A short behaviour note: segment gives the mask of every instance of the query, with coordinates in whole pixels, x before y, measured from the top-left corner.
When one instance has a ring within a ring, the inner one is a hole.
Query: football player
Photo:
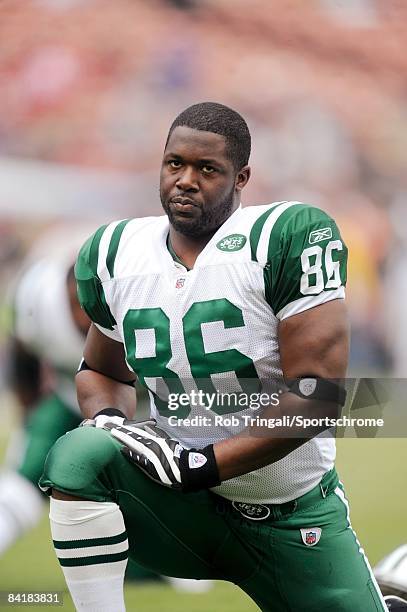
[[[160,195],[165,216],[116,221],[97,230],[81,249],[75,269],[81,305],[92,320],[77,381],[78,396],[86,424],[61,438],[48,455],[40,487],[52,494],[50,517],[54,546],[77,610],[124,611],[123,578],[128,556],[161,573],[174,576],[223,579],[236,583],[264,610],[334,610],[370,612],[387,609],[368,562],[350,524],[348,503],[334,466],[335,443],[321,423],[346,401],[341,381],[346,373],[349,338],[344,300],[347,251],[333,218],[315,207],[295,201],[241,208],[241,193],[249,179],[250,134],[245,121],[236,111],[217,103],[199,103],[183,111],[170,126],[161,166]],[[259,390],[272,377],[281,383],[280,394],[271,394],[261,414],[264,420],[277,417],[281,429],[265,430],[252,422],[253,406],[240,404],[241,398],[259,399]],[[134,411],[133,385],[136,378],[149,390],[152,421],[141,423],[128,420]],[[321,416],[304,437],[296,417]]]
[[[76,284],[73,272],[73,247],[54,251],[54,256],[30,258],[20,277],[15,291],[13,303],[13,328],[10,340],[9,371],[11,386],[24,412],[23,426],[14,432],[9,444],[5,465],[0,475],[0,555],[21,535],[36,525],[42,514],[44,499],[37,484],[42,472],[46,455],[56,440],[67,431],[76,428],[82,420],[77,402],[75,386],[72,381],[90,322],[85,312],[80,309],[76,295]]]

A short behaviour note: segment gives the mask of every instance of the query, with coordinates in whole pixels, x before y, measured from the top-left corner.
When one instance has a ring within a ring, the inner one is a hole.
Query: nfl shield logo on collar
[[[310,547],[315,546],[319,542],[321,535],[322,529],[317,527],[311,528],[302,528],[300,529],[302,540],[305,545]]]
[[[176,289],[180,289],[184,287],[185,281],[186,280],[185,277],[178,277],[176,281],[175,286]]]

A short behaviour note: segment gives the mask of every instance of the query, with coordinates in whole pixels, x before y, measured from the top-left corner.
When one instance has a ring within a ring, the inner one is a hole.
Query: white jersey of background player
[[[15,286],[11,291],[13,306],[13,328],[11,332],[9,363],[13,390],[24,410],[23,425],[13,432],[8,447],[5,464],[0,477],[0,554],[6,550],[18,536],[38,522],[43,508],[43,498],[36,485],[46,453],[59,436],[78,425],[81,419],[76,399],[74,376],[81,353],[89,323],[88,319],[78,305],[76,297],[76,285],[72,271],[76,251],[87,232],[86,228],[67,229],[54,230],[37,242],[23,264]],[[27,363],[33,364],[39,374],[28,381]]]

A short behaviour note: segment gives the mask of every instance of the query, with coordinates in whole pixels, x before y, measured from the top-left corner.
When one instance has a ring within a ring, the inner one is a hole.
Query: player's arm
[[[84,418],[92,418],[98,413],[109,408],[113,408],[120,411],[128,418],[133,418],[136,405],[136,400],[134,387],[135,377],[129,370],[125,362],[123,344],[106,336],[93,323],[89,330],[84,349],[84,360],[87,367],[79,371],[76,376],[78,400]]]
[[[279,339],[281,362],[285,380],[292,380],[311,376],[322,379],[343,379],[346,373],[349,345],[349,329],[344,300],[339,298],[283,320],[279,326]],[[292,428],[278,431],[278,437],[272,437],[272,433],[260,429],[248,431],[241,435],[220,442],[214,445],[214,451],[221,481],[249,472],[279,460],[322,431],[324,427],[316,427],[306,430]],[[288,392],[282,395],[278,408],[267,408],[261,416],[265,418],[297,415],[314,418],[333,417],[337,415],[338,405],[334,402],[301,398],[297,394]]]
[[[281,367],[286,382],[304,377],[311,377],[318,383],[312,398],[299,395],[300,386],[290,387],[295,391],[281,394],[279,407],[266,409],[262,417],[290,417],[294,416],[315,418],[334,417],[338,415],[339,403],[329,400],[331,395],[336,396],[336,388],[329,385],[328,379],[334,379],[333,383],[339,385],[346,373],[349,341],[348,325],[344,300],[346,280],[347,250],[334,221],[324,212],[313,207],[299,206],[283,226],[277,236],[271,232],[266,251],[256,250],[258,261],[264,264],[265,296],[279,322],[278,333]],[[324,431],[324,426],[302,429],[297,419],[297,428],[272,430],[252,428],[243,435],[215,444],[215,454],[221,481],[236,476],[277,461],[314,436]]]
[[[117,330],[116,322],[108,304],[100,277],[99,244],[106,226],[103,226],[84,244],[79,253],[75,267],[79,303],[92,322],[87,337],[84,349],[83,360],[76,377],[78,400],[83,415],[87,418],[92,418],[99,413],[108,409],[114,410],[129,418],[133,417],[136,404],[136,397],[134,388],[135,376],[128,368],[125,361],[124,348]]]

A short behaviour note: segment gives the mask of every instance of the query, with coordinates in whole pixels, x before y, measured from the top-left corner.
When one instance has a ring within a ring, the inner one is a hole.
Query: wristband
[[[183,492],[188,493],[210,488],[220,484],[219,473],[212,444],[202,449],[183,450],[180,455],[179,464]]]

